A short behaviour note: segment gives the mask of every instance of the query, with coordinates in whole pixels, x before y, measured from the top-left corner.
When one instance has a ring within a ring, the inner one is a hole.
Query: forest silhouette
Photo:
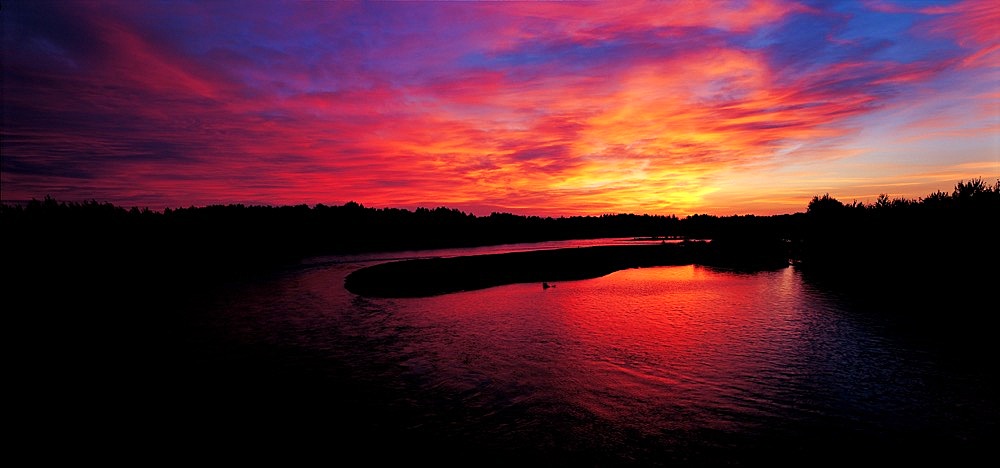
[[[873,203],[867,205],[857,202],[843,203],[827,195],[814,197],[808,205],[805,218],[797,233],[797,251],[792,253],[805,272],[850,294],[891,306],[903,304],[916,306],[914,311],[923,314],[936,310],[947,310],[957,314],[975,315],[993,302],[990,291],[999,279],[997,269],[1000,247],[996,225],[1000,217],[1000,180],[991,185],[980,179],[959,182],[951,193],[939,191],[917,200],[899,198],[891,199],[883,194]]]
[[[750,259],[769,264],[777,256],[793,260],[809,271],[844,280],[875,280],[867,276],[884,271],[895,274],[927,272],[925,278],[910,278],[943,285],[975,280],[979,266],[995,272],[997,247],[995,226],[1000,210],[1000,180],[993,184],[976,179],[959,182],[951,193],[937,192],[917,200],[880,196],[875,203],[842,202],[827,195],[813,197],[803,213],[769,216],[729,216],[695,215],[680,219],[675,216],[625,214],[547,218],[499,213],[479,217],[450,208],[377,209],[350,202],[341,206],[275,206],[218,205],[156,211],[95,202],[60,202],[49,197],[20,205],[0,204],[0,223],[3,227],[5,264],[20,277],[49,283],[82,284],[99,278],[139,288],[211,283],[223,277],[245,275],[316,255],[478,246],[523,242],[614,237],[713,239],[719,259]]]

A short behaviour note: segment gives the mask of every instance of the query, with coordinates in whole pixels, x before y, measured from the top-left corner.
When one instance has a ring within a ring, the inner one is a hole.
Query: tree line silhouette
[[[41,278],[78,275],[96,266],[107,265],[123,279],[148,278],[154,280],[214,278],[221,272],[242,272],[314,255],[474,246],[522,242],[609,237],[681,237],[714,240],[724,256],[786,255],[809,269],[837,275],[864,265],[916,265],[942,268],[969,267],[996,257],[995,224],[1000,213],[1000,180],[991,185],[980,179],[959,182],[951,193],[938,191],[920,199],[891,199],[883,194],[872,204],[844,203],[827,195],[813,197],[804,213],[770,216],[729,216],[695,215],[680,219],[675,216],[625,214],[548,218],[501,213],[478,216],[447,208],[426,209],[369,208],[352,201],[341,206],[248,206],[240,204],[168,209],[162,212],[95,202],[60,202],[49,197],[20,205],[0,204],[0,222],[3,227],[5,263]]]
[[[890,198],[883,193],[871,204],[841,202],[827,195],[814,197],[809,204],[794,253],[804,270],[814,277],[858,296],[877,300],[885,305],[908,304],[922,312],[928,309],[959,310],[995,307],[991,291],[1000,280],[997,269],[1000,258],[1000,244],[997,226],[1000,219],[1000,180],[991,185],[980,179],[959,182],[951,193],[938,191],[920,199]]]

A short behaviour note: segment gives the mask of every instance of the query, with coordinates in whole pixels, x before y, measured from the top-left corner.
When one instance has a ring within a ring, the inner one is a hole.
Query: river
[[[808,281],[795,267],[749,274],[691,265],[624,270],[596,279],[562,282],[544,290],[540,284],[517,284],[426,298],[380,299],[355,296],[343,289],[344,276],[358,268],[387,260],[559,248],[627,242],[605,239],[434,251],[312,258],[293,268],[234,285],[188,308],[190,327],[183,347],[189,354],[191,385],[179,385],[178,393],[197,403],[198,418],[247,431],[251,426],[273,436],[277,425],[320,424],[320,432],[287,429],[306,438],[350,428],[356,436],[324,439],[344,450],[373,439],[386,443],[384,457],[400,449],[416,458],[475,464],[530,462],[578,465],[733,465],[872,460],[895,461],[974,454],[994,443],[998,410],[993,369],[966,365],[961,357],[911,327],[893,311],[874,310]],[[310,438],[313,449],[325,442]]]

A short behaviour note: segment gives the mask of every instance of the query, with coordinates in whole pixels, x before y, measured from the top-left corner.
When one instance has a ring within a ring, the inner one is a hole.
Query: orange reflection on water
[[[604,389],[581,394],[580,404],[603,417],[617,419],[649,420],[640,425],[661,429],[667,413],[679,412],[697,414],[701,425],[714,426],[730,424],[726,414],[737,414],[748,399],[753,404],[769,397],[767,382],[746,386],[734,385],[734,381],[753,382],[770,371],[779,371],[796,344],[787,338],[795,335],[794,310],[779,310],[769,304],[787,299],[792,280],[761,281],[750,275],[723,274],[697,266],[629,270],[577,285],[585,288],[565,288],[559,291],[566,332],[586,347],[588,379]],[[789,276],[792,270],[774,274]],[[707,406],[713,411],[696,411]]]
[[[485,384],[491,393],[517,393],[568,404],[601,420],[609,420],[646,432],[695,427],[719,429],[761,422],[745,414],[764,412],[780,398],[781,384],[789,379],[803,325],[797,314],[799,280],[792,269],[749,275],[731,274],[693,265],[626,270],[591,280],[564,282],[545,290],[538,284],[521,284],[425,299],[405,300],[402,311],[425,327],[448,327],[447,344],[434,347],[433,373],[443,380],[437,384],[457,387],[478,395]]]

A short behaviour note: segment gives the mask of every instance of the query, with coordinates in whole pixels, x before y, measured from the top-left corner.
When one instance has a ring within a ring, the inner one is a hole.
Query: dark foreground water
[[[163,393],[162,411],[140,410],[138,420],[160,419],[182,427],[169,440],[178,447],[221,447],[216,441],[236,439],[232,449],[279,447],[293,454],[305,451],[326,461],[407,459],[476,465],[527,462],[578,465],[728,465],[881,461],[962,461],[990,451],[996,441],[997,389],[990,358],[973,360],[903,319],[906,310],[872,310],[808,282],[796,268],[750,274],[687,266],[625,270],[597,279],[559,283],[546,291],[538,284],[519,284],[428,298],[374,299],[355,296],[342,287],[346,274],[380,260],[376,256],[314,258],[293,269],[234,286],[184,307],[185,323],[171,361],[154,384]],[[437,252],[441,255],[504,251],[500,248]]]

